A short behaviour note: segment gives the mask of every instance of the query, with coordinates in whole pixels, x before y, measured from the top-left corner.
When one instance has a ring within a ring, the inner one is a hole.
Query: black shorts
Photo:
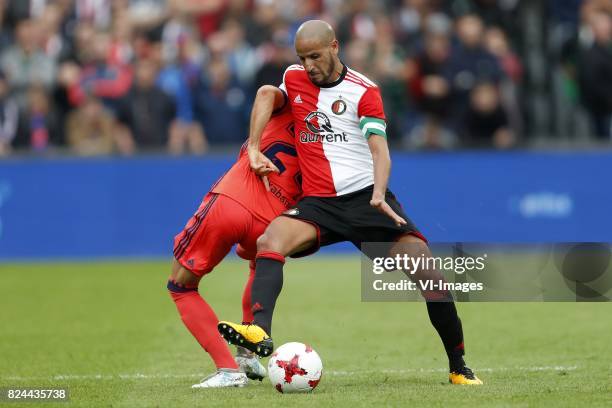
[[[286,211],[281,215],[307,222],[317,227],[317,245],[303,252],[293,254],[292,257],[299,257],[308,255],[317,251],[319,247],[345,241],[352,242],[360,251],[362,242],[393,242],[400,236],[406,234],[412,234],[426,241],[424,237],[406,215],[393,193],[387,190],[385,200],[398,215],[406,220],[407,225],[397,226],[393,220],[370,205],[373,189],[373,185],[352,193],[336,197],[304,197],[292,208]]]

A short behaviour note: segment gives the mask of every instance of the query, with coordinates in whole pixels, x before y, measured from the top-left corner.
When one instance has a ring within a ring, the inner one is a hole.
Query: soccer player
[[[299,171],[294,143],[292,116],[284,95],[274,93],[274,86],[264,86],[258,90],[252,113],[253,118],[266,117],[266,121],[254,120],[253,123],[261,125],[250,130],[261,134],[261,152],[256,164],[251,163],[244,147],[241,151],[237,161],[213,187],[203,200],[197,211],[174,241],[174,261],[167,287],[184,324],[200,344],[211,356],[218,371],[192,387],[201,388],[243,386],[248,382],[247,378],[262,379],[266,372],[256,356],[245,349],[240,348],[235,361],[227,345],[217,331],[218,320],[213,310],[198,292],[198,286],[201,278],[212,270],[227,254],[234,244],[239,244],[237,252],[242,257],[250,260],[250,274],[243,296],[243,319],[245,323],[251,322],[253,317],[250,311],[250,296],[255,264],[253,260],[256,253],[256,241],[272,219],[295,203],[301,192]],[[251,169],[252,165],[258,169],[258,173],[264,175],[264,184]],[[278,106],[274,113],[271,106]]]
[[[317,250],[319,246],[348,240],[359,248],[363,242],[392,242],[391,256],[403,253],[413,256],[431,256],[426,240],[406,216],[396,198],[387,188],[390,166],[390,160],[386,137],[385,115],[379,88],[363,75],[345,66],[338,57],[338,42],[331,27],[325,21],[311,20],[302,24],[296,33],[295,48],[301,64],[287,67],[280,89],[276,88],[277,100],[288,97],[294,118],[296,145],[302,177],[303,198],[291,209],[272,221],[257,242],[256,271],[252,288],[252,310],[254,314],[254,324],[242,325],[225,321],[219,322],[219,331],[226,339],[242,341],[244,346],[262,356],[272,353],[271,327],[273,310],[282,287],[285,256],[303,255]],[[442,339],[449,361],[449,381],[454,384],[483,384],[465,364],[462,327],[450,291],[423,291],[430,320]],[[259,141],[257,133],[250,133],[249,152],[256,171],[265,165],[256,163],[261,156],[257,148]],[[436,270],[419,270],[412,278],[417,280],[444,279]],[[265,123],[266,117],[256,118]]]

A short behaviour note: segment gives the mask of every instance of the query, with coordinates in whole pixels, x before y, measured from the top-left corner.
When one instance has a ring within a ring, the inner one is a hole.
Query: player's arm
[[[262,177],[272,172],[279,172],[278,168],[273,164],[271,160],[261,153],[260,148],[261,138],[265,127],[274,112],[283,109],[287,102],[285,94],[277,87],[269,85],[264,85],[258,89],[252,110],[250,122],[249,137],[247,145],[247,150],[251,167],[254,172]],[[264,178],[264,182],[268,181]]]
[[[384,214],[390,217],[398,226],[406,223],[406,221],[396,213],[385,201],[385,196],[390,172],[391,162],[386,137],[386,125],[382,99],[378,87],[370,87],[362,96],[359,102],[358,107],[359,126],[364,136],[368,141],[369,148],[372,154],[374,171],[374,188],[372,198],[370,204]]]
[[[391,165],[390,155],[386,139],[386,137],[379,134],[372,133],[368,133],[368,144],[373,157],[374,179],[374,185],[372,197],[370,204],[377,209],[392,219],[398,226],[406,224],[406,221],[396,213],[385,201],[385,195],[387,188]]]

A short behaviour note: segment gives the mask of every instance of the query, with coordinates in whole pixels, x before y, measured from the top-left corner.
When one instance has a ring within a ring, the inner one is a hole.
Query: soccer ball
[[[322,363],[318,354],[310,346],[297,342],[290,342],[279,347],[271,356],[268,363],[268,371],[270,380],[276,389],[282,393],[290,393],[311,392],[318,384],[322,374]]]

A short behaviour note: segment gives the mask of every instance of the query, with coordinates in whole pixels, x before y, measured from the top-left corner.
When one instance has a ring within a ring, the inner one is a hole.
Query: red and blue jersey
[[[271,173],[268,177],[271,191],[267,191],[262,180],[251,169],[245,144],[241,150],[237,161],[213,188],[211,192],[228,196],[247,208],[253,215],[265,222],[269,222],[285,210],[293,206],[301,195],[301,175],[299,170],[297,154],[294,142],[294,134],[293,117],[290,109],[285,108],[282,112],[273,116],[264,129],[260,144],[260,150],[279,168],[279,173]]]

